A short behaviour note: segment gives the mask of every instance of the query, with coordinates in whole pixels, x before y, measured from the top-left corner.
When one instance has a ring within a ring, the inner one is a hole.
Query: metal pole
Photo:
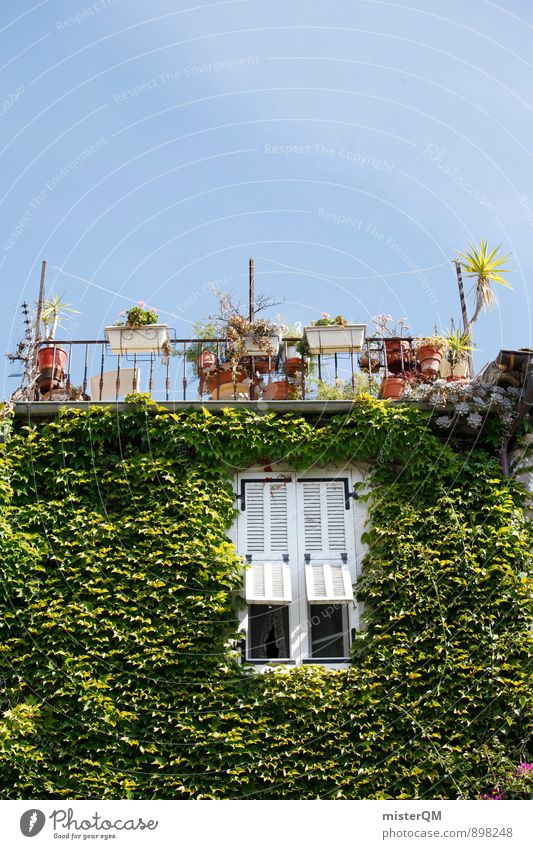
[[[458,284],[459,293],[464,330],[466,331],[468,328],[468,320],[466,303],[460,263],[456,260],[454,260]]]
[[[254,259],[252,256],[249,261],[249,321],[253,323],[255,312],[255,266]]]
[[[46,265],[47,266],[46,260],[43,260],[41,270],[39,294],[38,298],[35,325],[35,334],[34,339],[35,349],[34,364],[37,365],[37,344],[41,339],[40,325],[44,302],[45,294]]]
[[[469,329],[469,325],[463,282],[460,263],[456,260],[454,260],[458,285],[461,309],[464,330],[466,333]],[[473,359],[472,352],[468,352],[468,363],[469,377],[473,377]],[[469,335],[471,340],[470,333]]]

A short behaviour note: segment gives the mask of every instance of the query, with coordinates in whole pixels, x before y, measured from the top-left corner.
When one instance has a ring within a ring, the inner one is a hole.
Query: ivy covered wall
[[[0,785],[3,798],[473,798],[502,791],[512,799],[527,796],[531,772],[518,766],[527,759],[531,698],[528,658],[528,541],[520,486],[502,478],[497,464],[479,448],[459,455],[431,434],[425,413],[368,399],[355,403],[350,414],[311,423],[295,415],[230,409],[217,416],[196,410],[172,415],[141,398],[119,414],[113,408],[65,411],[48,423],[26,426],[16,420],[0,461],[2,603],[0,626]],[[341,671],[313,666],[254,675],[240,665],[232,646],[237,633],[236,598],[242,583],[242,567],[225,535],[234,518],[233,473],[261,460],[286,462],[296,470],[348,461],[372,463],[371,529],[358,597],[366,603],[366,630],[356,636],[352,666]]]

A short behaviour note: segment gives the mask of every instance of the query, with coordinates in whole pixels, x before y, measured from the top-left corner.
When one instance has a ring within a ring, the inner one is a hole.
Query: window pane
[[[322,604],[324,605],[310,605],[311,621],[311,657],[316,658],[338,658],[345,657],[347,652],[345,647],[347,640],[344,611],[344,605]]]
[[[290,655],[289,646],[289,635],[288,606],[248,605],[249,624],[248,655],[251,659],[263,659],[268,660],[282,658],[288,659]]]

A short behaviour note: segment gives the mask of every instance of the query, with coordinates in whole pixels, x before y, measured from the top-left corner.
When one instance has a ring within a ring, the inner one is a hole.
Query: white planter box
[[[310,353],[315,354],[331,353],[357,351],[361,350],[365,337],[366,325],[350,325],[314,326],[315,325],[303,328],[309,345]]]
[[[246,355],[251,356],[258,356],[267,357],[268,353],[258,347],[257,343],[255,343],[252,336],[248,336],[244,338],[245,344]],[[271,356],[273,357],[277,356],[281,340],[281,333],[270,335],[270,344],[274,352]]]
[[[169,341],[167,324],[153,324],[134,328],[123,326],[111,326],[105,328],[106,337],[113,354],[122,354],[144,352],[160,352],[164,344]]]

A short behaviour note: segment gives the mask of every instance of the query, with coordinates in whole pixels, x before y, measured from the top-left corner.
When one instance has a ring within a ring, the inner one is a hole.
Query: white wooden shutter
[[[353,601],[353,591],[349,568],[343,563],[335,564],[324,563],[320,564],[306,564],[306,580],[307,598],[309,603],[347,603]]]
[[[289,565],[283,561],[279,562],[260,561],[252,562],[246,572],[246,601],[250,604],[289,604],[292,598],[291,589],[291,582]]]
[[[304,551],[312,556],[329,558],[333,554],[337,554],[348,551],[346,521],[346,497],[344,480],[333,480],[307,481],[303,480],[299,482],[303,493],[303,521],[304,525],[303,534]]]
[[[246,599],[249,604],[289,604],[292,597],[290,567],[288,561],[289,546],[288,505],[289,501],[287,488],[289,481],[270,481],[262,479],[243,480],[244,488],[244,508],[241,513],[241,521],[239,537],[239,552],[247,557],[250,563],[246,573]]]
[[[252,480],[244,483],[245,507],[243,513],[244,523],[244,538],[240,544],[240,553],[252,555],[253,561],[257,557],[265,559],[281,559],[281,555],[288,552],[288,506],[287,483],[274,481]]]
[[[348,522],[351,517],[351,511],[347,509],[346,495],[347,489],[344,479],[336,480],[332,479],[308,480],[303,479],[298,482],[300,490],[300,502],[302,515],[300,522],[306,578],[307,602],[312,603],[347,603],[353,601],[353,593],[350,566],[355,560],[353,534],[350,530]]]

